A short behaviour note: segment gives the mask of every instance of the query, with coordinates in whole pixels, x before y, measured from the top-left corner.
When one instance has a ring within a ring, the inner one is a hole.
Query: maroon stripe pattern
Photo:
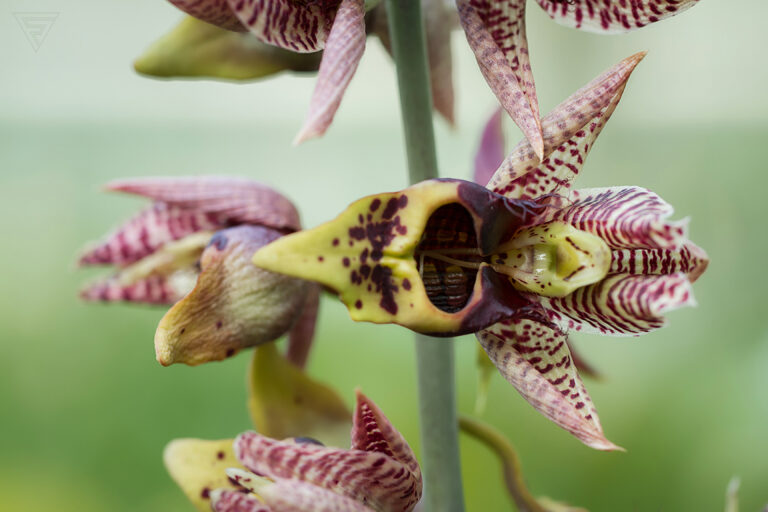
[[[227,0],[231,8],[241,23],[249,29],[256,37],[265,42],[286,49],[301,53],[318,51],[323,49],[339,5],[340,0],[319,0],[310,2],[290,0]]]
[[[215,490],[211,492],[211,507],[214,512],[277,512],[264,504],[253,495],[239,491],[225,490]]]
[[[614,450],[619,448],[606,439],[591,400],[579,377],[566,341],[567,335],[545,319],[542,311],[533,310],[519,317],[501,322],[479,332],[477,336],[482,347],[507,381],[511,383],[525,399],[546,417],[571,433],[590,447],[602,450]]]
[[[80,296],[83,300],[92,301],[112,302],[121,301],[143,303],[158,305],[170,305],[176,302],[192,289],[188,286],[181,286],[167,275],[152,275],[129,284],[124,284],[118,275],[97,282],[87,287],[81,291]],[[191,284],[194,284],[195,274],[190,272],[191,276]]]
[[[228,0],[170,0],[168,1],[181,10],[196,18],[224,29],[232,31],[238,31],[242,32],[247,30],[235,15]]]
[[[260,496],[269,504],[271,512],[376,512],[376,509],[370,507],[361,502],[314,485],[297,480],[277,479],[273,485],[266,486],[259,490]]]
[[[579,173],[590,149],[618,104],[630,75],[645,54],[638,53],[620,62],[586,85],[558,106],[542,120],[544,139],[544,160],[539,159],[528,140],[521,141],[501,164],[487,185],[491,190],[511,198],[533,199],[544,195],[560,193],[570,187],[572,181]]]
[[[235,440],[234,447],[238,459],[248,470],[277,482],[284,480],[300,481],[334,493],[365,505],[378,512],[410,512],[421,497],[422,487],[421,474],[414,455],[402,436],[398,433],[375,404],[362,394],[358,393],[351,449],[347,450],[326,447],[297,438],[278,441],[250,432],[242,434]]]
[[[356,70],[364,52],[366,36],[364,0],[342,0],[328,37],[306,120],[296,139],[296,143],[323,135],[330,125],[339,106],[344,93]]]
[[[537,0],[538,4],[557,22],[570,27],[601,33],[623,33],[633,30],[678,14],[695,5],[700,0]]]
[[[544,145],[538,105],[528,55],[524,22],[525,0],[511,0],[500,2],[485,0],[458,0],[459,16],[469,44],[473,51],[482,73],[500,103],[523,132],[536,155],[543,159]]]

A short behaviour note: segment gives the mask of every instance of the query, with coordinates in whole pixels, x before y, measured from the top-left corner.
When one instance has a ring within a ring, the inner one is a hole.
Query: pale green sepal
[[[248,32],[234,32],[223,29],[188,16],[177,27],[157,41],[133,63],[136,71],[144,75],[167,78],[192,77],[234,80],[251,80],[265,77],[284,71],[317,71],[322,53],[300,54],[286,50],[261,42]]]

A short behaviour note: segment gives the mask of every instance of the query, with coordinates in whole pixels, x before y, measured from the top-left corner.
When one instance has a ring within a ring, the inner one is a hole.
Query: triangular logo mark
[[[26,36],[35,52],[39,50],[54,23],[58,18],[60,13],[56,12],[16,12],[14,14],[22,30]]]

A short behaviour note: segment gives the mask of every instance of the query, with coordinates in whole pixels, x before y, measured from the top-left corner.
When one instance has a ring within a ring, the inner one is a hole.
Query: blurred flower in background
[[[155,178],[124,180],[109,184],[106,189],[142,195],[154,200],[154,204],[126,222],[102,242],[87,251],[80,259],[81,265],[116,265],[117,271],[111,276],[93,283],[80,293],[84,299],[94,301],[123,301],[173,305],[160,322],[155,337],[156,357],[161,364],[185,363],[192,365],[229,358],[241,349],[272,341],[290,331],[289,356],[299,366],[304,365],[313,335],[320,292],[315,285],[255,268],[250,261],[256,250],[285,234],[300,229],[298,212],[288,199],[266,186],[249,180],[231,178],[201,177],[197,178]]]

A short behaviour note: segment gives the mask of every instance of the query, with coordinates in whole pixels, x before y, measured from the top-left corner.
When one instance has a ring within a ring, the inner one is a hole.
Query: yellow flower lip
[[[374,195],[358,200],[334,220],[312,229],[284,237],[259,250],[254,256],[255,265],[268,270],[319,282],[336,291],[347,306],[353,320],[380,323],[396,323],[420,332],[439,335],[473,332],[510,314],[527,302],[504,276],[497,274],[487,262],[481,261],[469,272],[451,267],[446,270],[444,263],[431,258],[430,250],[455,243],[484,255],[490,255],[518,229],[533,218],[541,208],[529,202],[509,200],[476,184],[460,180],[445,179],[426,181],[399,192]],[[458,292],[461,299],[456,305],[450,302]]]

